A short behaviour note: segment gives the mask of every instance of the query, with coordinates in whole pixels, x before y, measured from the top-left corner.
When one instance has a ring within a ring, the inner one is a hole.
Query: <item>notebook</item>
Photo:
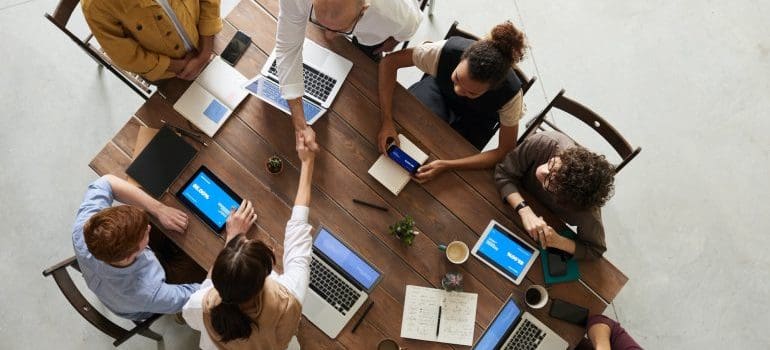
[[[167,127],[162,127],[144,149],[127,168],[126,173],[142,186],[147,193],[156,198],[161,196],[197,153],[198,151]]]
[[[132,159],[136,159],[138,156],[157,133],[158,133],[159,129],[152,128],[140,125],[132,154]],[[130,175],[127,179],[128,182],[138,187],[141,185],[133,179]]]
[[[475,321],[478,293],[451,292],[438,289],[407,285],[400,337],[468,346],[472,345],[475,326]]]
[[[410,173],[386,155],[381,155],[367,172],[395,195],[398,195],[403,188],[404,188],[411,178]],[[421,150],[407,138],[403,135],[399,133],[400,148],[412,158],[422,165],[428,159],[428,155]]]
[[[241,87],[248,81],[245,77],[218,56],[216,56],[201,73],[174,105],[174,109],[180,113],[208,136],[212,138],[233,112],[249,93]]]
[[[578,263],[574,257],[570,257],[567,261],[567,272],[562,276],[553,276],[549,274],[548,257],[548,252],[544,249],[540,249],[541,255],[540,253],[543,270],[544,281],[547,286],[554,284],[574,281],[580,278],[579,268]],[[557,231],[560,235],[573,240],[577,238],[576,234],[568,229]]]

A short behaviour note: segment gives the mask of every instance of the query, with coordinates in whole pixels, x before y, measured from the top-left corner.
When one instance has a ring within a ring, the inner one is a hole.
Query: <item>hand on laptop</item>
[[[187,215],[183,212],[177,209],[161,204],[160,205],[155,214],[154,214],[164,228],[170,230],[177,232],[183,233],[185,231],[188,224],[188,219]]]
[[[226,221],[226,241],[228,241],[239,234],[245,234],[257,220],[257,215],[255,212],[251,202],[247,200],[243,200],[238,209],[232,210]]]

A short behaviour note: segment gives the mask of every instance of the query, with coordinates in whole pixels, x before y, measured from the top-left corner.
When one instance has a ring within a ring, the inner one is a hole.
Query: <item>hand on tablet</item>
[[[165,229],[182,233],[185,231],[188,224],[188,219],[187,215],[183,212],[177,209],[161,204],[158,209],[155,215]]]
[[[251,202],[244,199],[239,208],[232,210],[226,221],[226,241],[228,241],[239,234],[245,234],[257,220],[257,215],[255,212]]]

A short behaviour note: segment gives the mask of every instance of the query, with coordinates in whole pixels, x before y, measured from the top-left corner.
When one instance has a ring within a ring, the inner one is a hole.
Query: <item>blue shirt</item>
[[[165,283],[166,277],[163,269],[153,252],[148,248],[139,254],[134,262],[129,266],[120,268],[112,266],[95,258],[89,251],[84,239],[83,226],[91,216],[112,205],[113,201],[112,189],[106,178],[102,177],[89,185],[75,220],[72,237],[75,254],[88,287],[110,311],[121,317],[133,320],[143,320],[155,313],[168,314],[179,312],[191,295],[199,288],[199,284],[172,285]]]

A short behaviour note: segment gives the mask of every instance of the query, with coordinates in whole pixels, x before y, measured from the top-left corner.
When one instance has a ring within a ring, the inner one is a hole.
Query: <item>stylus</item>
[[[365,317],[368,313],[372,307],[374,303],[373,299],[366,308],[361,316],[354,325],[351,331],[352,334],[362,322]]]
[[[388,209],[384,207],[374,204],[357,199],[353,199],[353,202],[359,204],[384,211],[388,212]]]

